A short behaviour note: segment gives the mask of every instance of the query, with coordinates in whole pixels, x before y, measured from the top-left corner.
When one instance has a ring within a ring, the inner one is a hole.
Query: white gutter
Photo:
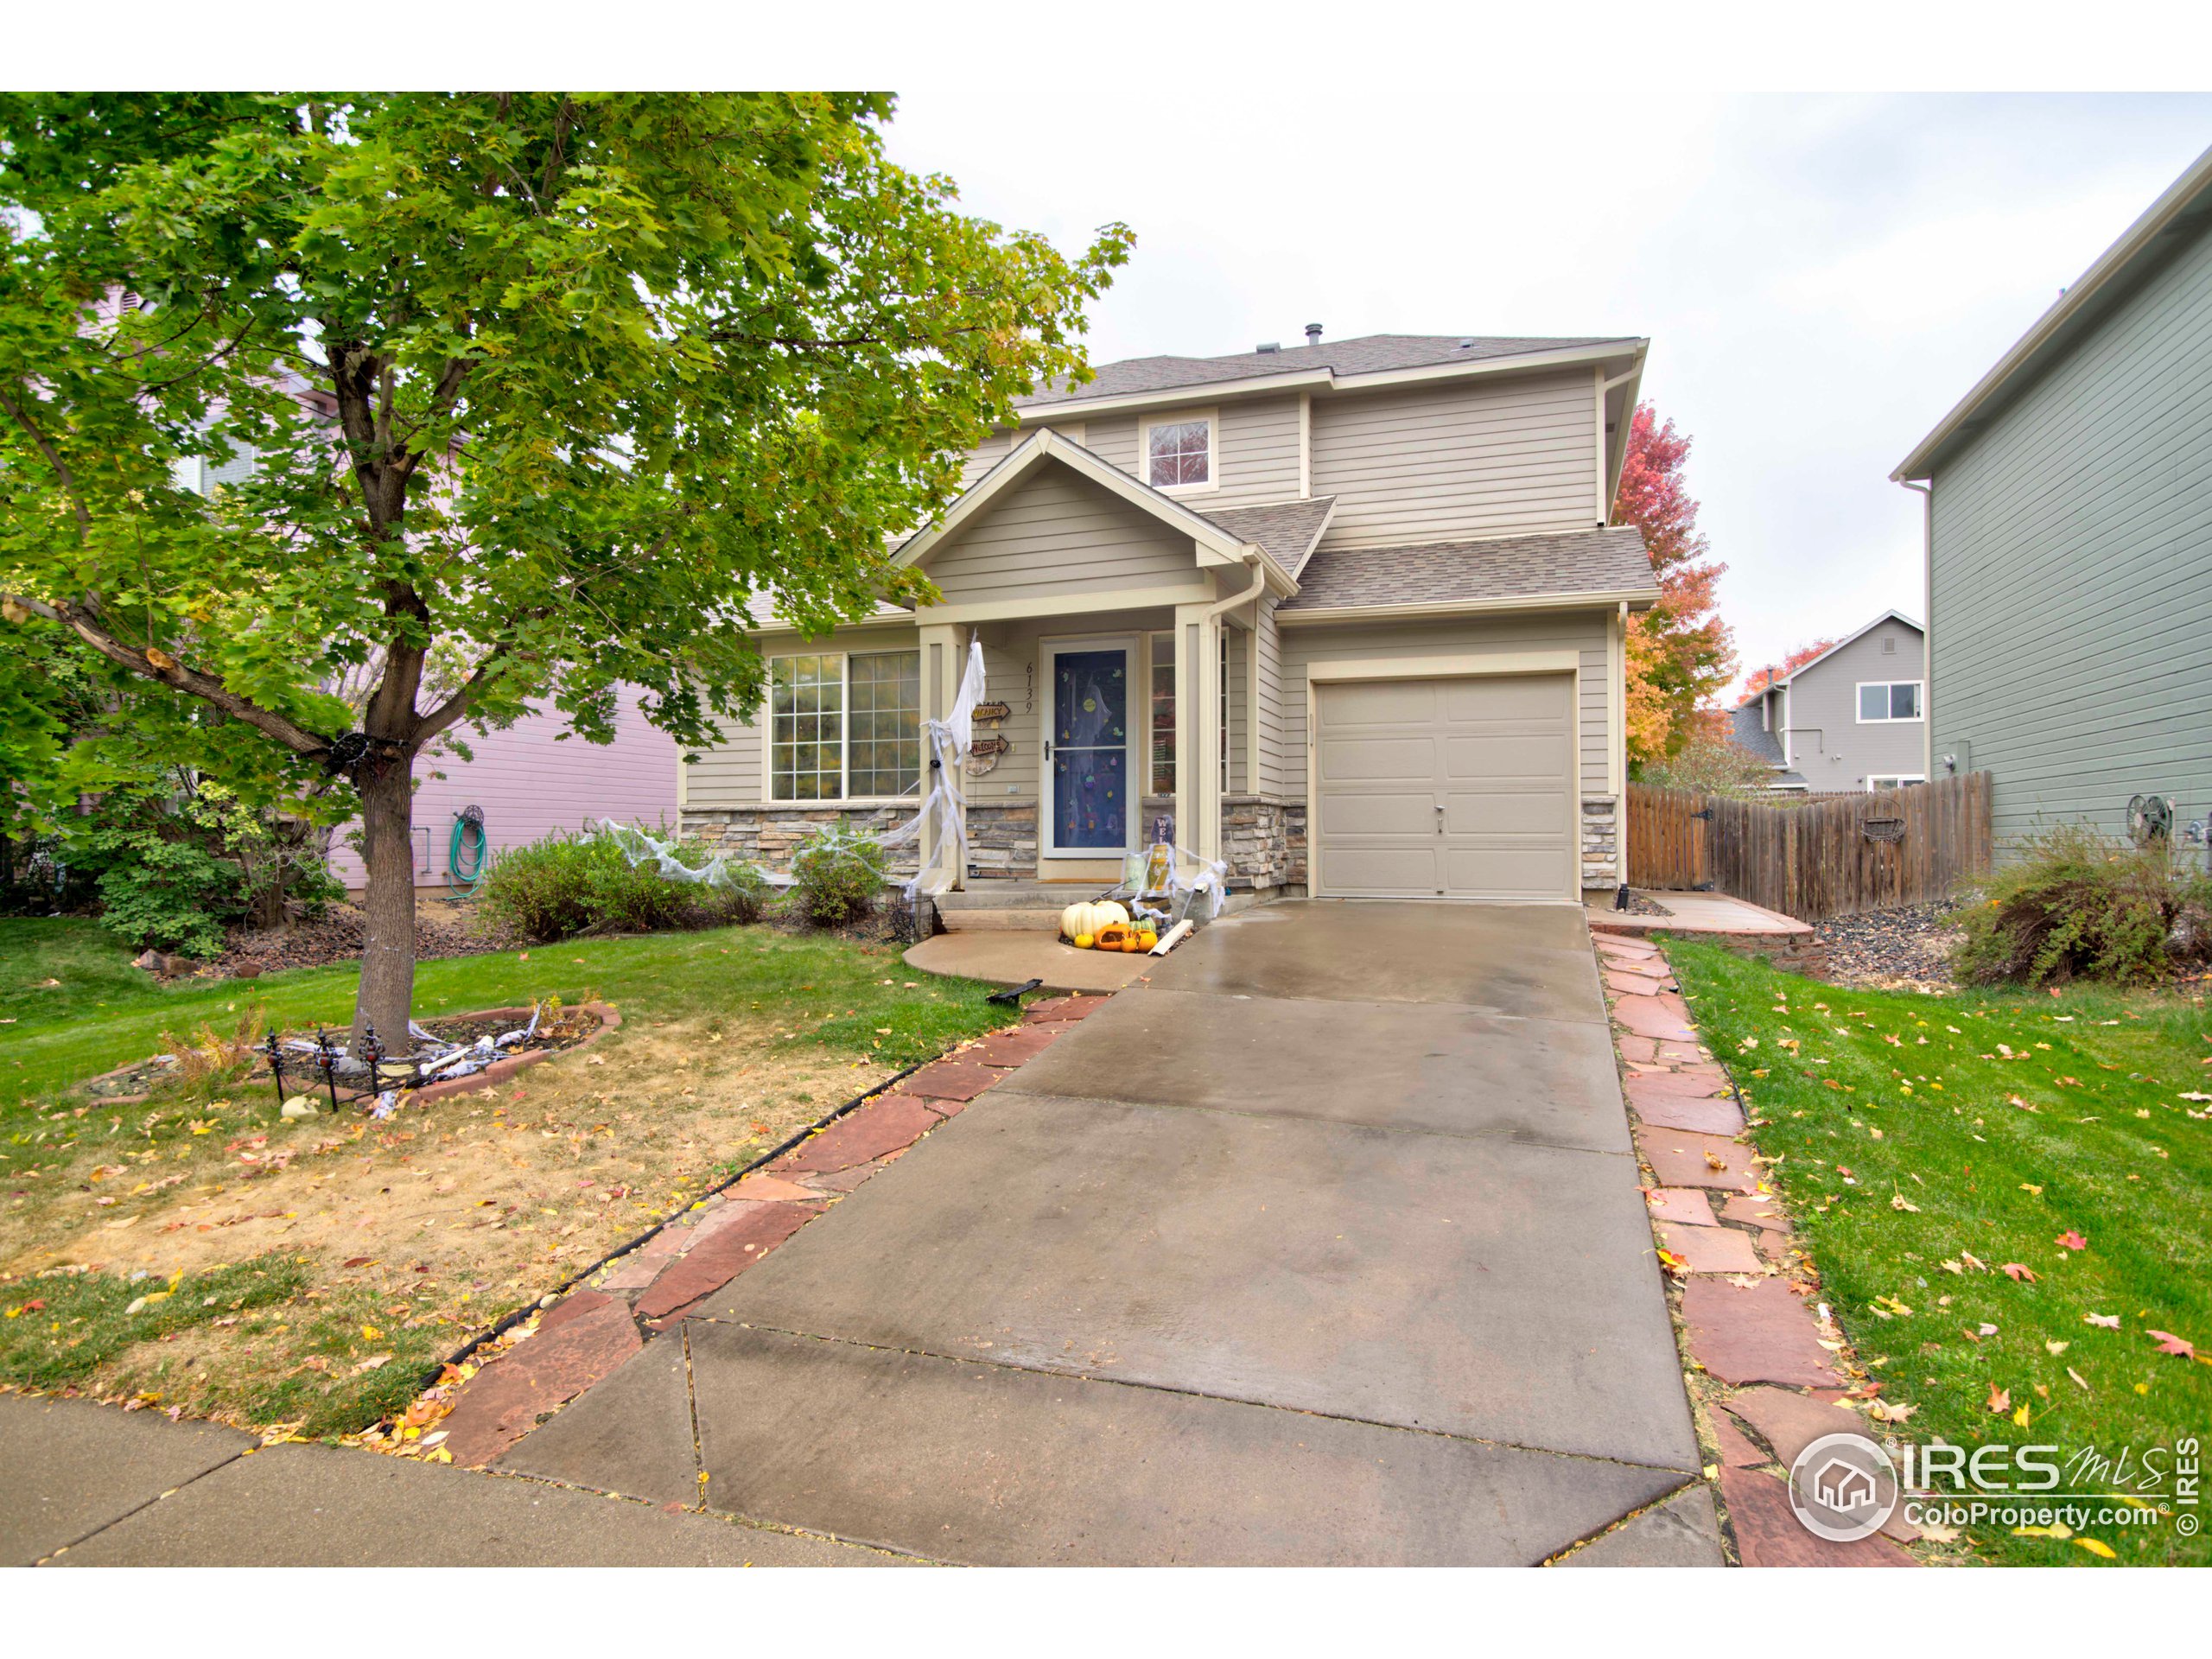
[[[1581,609],[1623,605],[1636,612],[1650,608],[1662,597],[1656,588],[1638,590],[1567,593],[1420,604],[1387,604],[1303,608],[1287,607],[1277,611],[1277,623],[1285,626],[1364,620],[1427,619],[1533,609]]]
[[[1204,612],[1204,620],[1210,623],[1232,610],[1259,597],[1265,590],[1268,582],[1269,563],[1262,550],[1255,548],[1245,556],[1253,576],[1252,583],[1242,592],[1214,602]]]

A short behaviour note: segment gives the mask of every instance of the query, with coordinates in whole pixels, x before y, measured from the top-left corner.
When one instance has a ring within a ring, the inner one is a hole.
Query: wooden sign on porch
[[[1010,741],[1001,736],[976,736],[971,744],[970,753],[976,757],[996,757],[1010,751]]]
[[[1010,705],[1002,702],[988,702],[976,704],[972,712],[973,719],[979,721],[1001,721],[1010,715]]]

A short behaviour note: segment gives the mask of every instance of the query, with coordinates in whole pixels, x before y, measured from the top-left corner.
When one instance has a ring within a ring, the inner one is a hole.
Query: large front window
[[[777,802],[884,798],[912,795],[918,790],[921,765],[918,652],[784,656],[772,660],[769,723],[770,798]]]
[[[1858,717],[1860,723],[1918,721],[1923,718],[1921,682],[1860,683],[1858,686]]]

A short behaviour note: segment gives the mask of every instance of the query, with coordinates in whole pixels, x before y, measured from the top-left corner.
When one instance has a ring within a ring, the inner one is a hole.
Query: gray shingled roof
[[[1253,508],[1215,510],[1202,515],[1241,541],[1256,543],[1295,578],[1305,563],[1337,498],[1331,496]]]
[[[1383,548],[1322,549],[1300,575],[1301,591],[1281,607],[1285,613],[1356,607],[1434,604],[1539,595],[1657,591],[1640,531],[1632,525],[1573,533]]]
[[[1096,366],[1094,378],[1076,388],[1058,382],[1017,401],[1017,407],[1032,408],[1069,401],[1134,394],[1323,369],[1347,375],[1503,358],[1608,343],[1632,346],[1635,337],[1554,337],[1415,336],[1377,334],[1313,346],[1287,346],[1273,353],[1251,352],[1208,358],[1157,356],[1125,359]]]
[[[1777,734],[1762,727],[1760,720],[1760,705],[1764,700],[1763,696],[1756,696],[1731,711],[1731,737],[1736,745],[1771,766],[1781,767],[1785,764],[1785,757]]]

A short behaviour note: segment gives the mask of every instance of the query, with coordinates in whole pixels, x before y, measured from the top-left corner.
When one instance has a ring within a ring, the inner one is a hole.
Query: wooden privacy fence
[[[1656,890],[1713,889],[1807,921],[1941,899],[1988,867],[1991,846],[1990,774],[1974,772],[1893,791],[1819,797],[1793,807],[1630,783],[1626,792],[1628,878],[1632,886]]]

